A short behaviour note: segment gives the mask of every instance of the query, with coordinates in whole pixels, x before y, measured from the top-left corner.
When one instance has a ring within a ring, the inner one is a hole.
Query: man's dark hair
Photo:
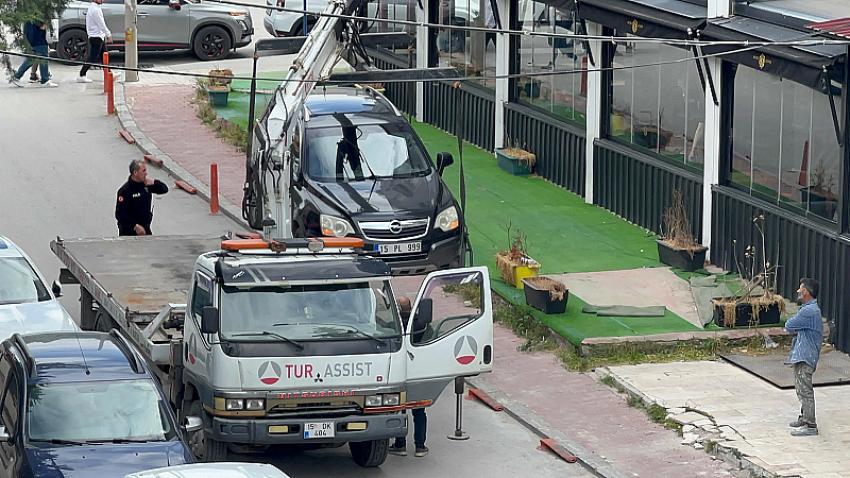
[[[800,281],[801,285],[806,288],[813,298],[817,299],[819,292],[819,283],[816,279],[810,278],[802,278]]]
[[[143,163],[142,160],[141,160],[135,159],[137,160],[132,160],[129,165],[129,171],[131,175],[133,174],[140,169]]]

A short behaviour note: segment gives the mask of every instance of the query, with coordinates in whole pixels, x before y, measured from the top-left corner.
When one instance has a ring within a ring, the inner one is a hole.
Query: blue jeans
[[[47,61],[39,60],[34,60],[38,63],[40,71],[40,79],[41,83],[46,83],[50,78],[48,63]],[[17,71],[15,75],[15,79],[21,79],[26,71],[33,65],[34,61],[32,58],[27,57]],[[47,58],[49,54],[48,45],[45,45],[32,47],[36,55]]]
[[[425,408],[412,409],[412,411],[414,426],[414,443],[416,448],[421,448],[425,446],[427,425],[427,420]],[[406,447],[406,437],[398,437],[395,442],[395,447],[402,448]]]

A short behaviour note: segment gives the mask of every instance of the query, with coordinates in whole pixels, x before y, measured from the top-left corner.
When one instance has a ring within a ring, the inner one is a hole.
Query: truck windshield
[[[430,163],[415,139],[411,130],[400,124],[385,124],[311,128],[306,130],[306,173],[312,180],[328,182],[340,182],[361,181],[365,179],[403,177],[427,174],[430,170]]]
[[[29,441],[106,442],[137,442],[170,440],[175,434],[154,384],[148,380],[121,380],[111,381],[34,384],[29,387],[27,421]]]
[[[224,287],[221,297],[221,320],[220,333],[223,339],[237,341],[279,341],[278,335],[297,341],[308,340],[361,340],[365,338],[385,339],[400,336],[400,324],[388,284],[380,280],[347,284],[330,284],[283,287]]]

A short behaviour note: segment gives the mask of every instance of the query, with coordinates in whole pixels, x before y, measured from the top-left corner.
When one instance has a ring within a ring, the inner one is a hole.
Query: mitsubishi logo
[[[398,220],[393,220],[389,225],[389,229],[393,234],[397,234],[401,233],[403,228],[401,224]]]

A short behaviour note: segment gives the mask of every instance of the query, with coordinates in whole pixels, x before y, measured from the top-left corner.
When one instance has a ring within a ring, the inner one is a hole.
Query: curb
[[[749,477],[762,478],[779,478],[779,475],[764,468],[761,464],[762,460],[755,456],[744,455],[736,448],[728,445],[721,441],[715,443],[713,455],[719,459],[747,473]],[[639,390],[627,381],[612,371],[607,366],[594,371],[598,379],[608,377],[613,380],[615,385],[628,395],[637,398],[646,406],[657,405],[663,406]],[[686,401],[686,405],[707,417],[711,416],[700,411]],[[789,478],[795,475],[781,475]],[[705,453],[711,454],[707,447]]]
[[[135,140],[135,145],[143,154],[162,161],[161,168],[174,178],[185,182],[197,189],[197,195],[209,203],[211,199],[210,188],[202,181],[193,175],[167,154],[158,148],[155,142],[146,135],[138,126],[125,100],[125,84],[122,77],[121,81],[116,81],[120,86],[114,90],[115,110],[121,127],[129,133]],[[223,196],[219,196],[220,209],[223,214],[245,229],[252,230],[246,221],[242,217],[241,210],[242,209]]]
[[[467,384],[483,391],[500,403],[504,408],[505,412],[533,433],[542,439],[553,439],[576,457],[580,465],[597,476],[603,478],[634,478],[615,469],[611,464],[575,442],[558,430],[550,425],[543,419],[523,405],[508,398],[505,394],[486,383],[483,379],[476,377],[466,379]]]

